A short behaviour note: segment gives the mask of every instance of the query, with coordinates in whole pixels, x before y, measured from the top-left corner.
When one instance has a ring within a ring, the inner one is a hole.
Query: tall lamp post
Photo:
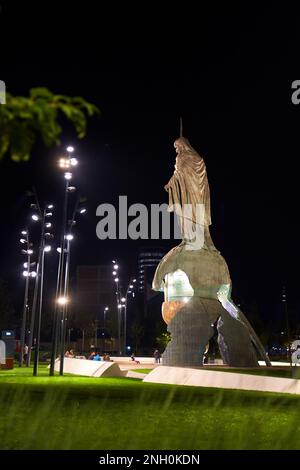
[[[121,298],[121,301],[124,305],[124,343],[123,347],[124,351],[124,355],[126,355],[126,350],[127,332],[127,311],[128,299],[128,295],[132,293],[134,297],[134,293],[133,291],[134,287],[135,282],[136,284],[136,279],[131,279],[128,285],[126,292],[125,297]]]
[[[109,307],[107,306],[105,306],[103,313],[103,329],[105,329],[106,321],[106,315],[109,310]]]
[[[33,254],[33,250],[31,248],[32,245],[29,240],[29,234],[28,229],[21,231],[22,237],[19,241],[26,246],[26,249],[22,250],[23,253],[27,255],[27,262],[23,264],[25,269],[23,272],[25,279],[25,288],[23,310],[22,321],[20,339],[20,348],[19,363],[19,367],[22,367],[23,361],[23,356],[25,341],[26,319],[27,315],[28,299],[29,280],[30,276],[34,277],[33,276],[34,271],[30,272],[31,262],[31,255]]]
[[[61,329],[60,327],[61,336],[60,340],[61,340],[60,362],[60,366],[59,373],[61,375],[63,375],[64,362],[65,344],[65,318],[66,306],[68,302],[68,298],[63,296],[58,298],[57,302],[60,308],[61,318]]]
[[[290,329],[288,312],[287,301],[286,289],[284,286],[282,289],[282,301],[284,308],[285,312],[287,333],[288,347],[288,354],[291,370],[292,372],[292,363],[291,346]]]
[[[36,314],[38,298],[40,284],[41,272],[41,258],[40,254],[44,236],[49,238],[54,237],[49,232],[52,225],[50,222],[46,222],[38,200],[38,198],[35,190],[33,187],[33,192],[28,193],[35,198],[35,203],[31,204],[31,209],[35,210],[31,217],[34,222],[42,222],[41,229],[41,233],[39,247],[39,251],[38,260],[36,268],[35,278],[35,282],[31,314],[30,324],[28,345],[29,353],[27,357],[27,368],[30,364],[31,358],[31,352],[33,344]],[[53,205],[51,204],[45,205],[46,217],[51,217],[52,213]]]
[[[104,334],[103,345],[103,352],[106,352],[104,351],[105,349],[105,331],[106,325],[105,327],[106,323],[106,315],[109,310],[109,307],[107,306],[105,306],[103,312],[103,330]]]
[[[69,290],[69,278],[70,256],[70,243],[74,236],[70,233],[65,237],[67,242],[66,255],[65,273],[63,298],[67,300],[63,305],[62,309],[61,326],[61,342],[60,365],[60,375],[63,375],[64,359],[65,341],[66,333],[67,311],[68,302],[67,302]]]
[[[42,217],[42,223],[41,236],[39,250],[38,262],[40,279],[39,292],[38,316],[36,334],[36,342],[34,352],[34,360],[33,375],[36,376],[38,375],[38,366],[40,343],[41,319],[42,315],[43,301],[44,277],[44,264],[45,252],[51,252],[51,246],[45,244],[46,238],[51,238],[54,236],[46,231],[46,218],[51,217],[52,213],[53,205],[51,204],[45,206]]]
[[[71,246],[70,242],[75,238],[71,232],[76,222],[75,220],[77,212],[78,213],[82,214],[86,213],[86,208],[82,207],[79,207],[80,202],[82,202],[83,198],[78,197],[74,207],[72,218],[69,222],[69,233],[65,236],[66,244],[66,258],[64,274],[64,289],[63,298],[68,300],[69,294],[69,280],[70,266]],[[62,310],[61,325],[61,341],[60,364],[60,375],[63,375],[64,364],[65,342],[66,333],[67,315],[68,301],[66,301],[63,306]],[[76,187],[69,187],[69,191],[72,188]]]
[[[64,331],[64,306],[66,305],[67,301],[63,294],[65,287],[63,282],[64,270],[65,244],[66,234],[66,227],[68,207],[68,196],[74,187],[70,186],[70,181],[72,178],[72,173],[70,169],[78,164],[77,159],[71,156],[74,150],[74,148],[70,146],[66,148],[68,157],[59,159],[59,167],[64,171],[65,187],[64,191],[63,208],[62,228],[61,233],[59,257],[56,291],[56,298],[54,310],[54,314],[52,332],[52,342],[51,355],[50,370],[49,372],[50,376],[54,376],[54,371],[56,355],[58,345],[58,341],[60,317],[59,312],[61,315],[61,327]]]
[[[120,293],[120,284],[118,275],[118,271],[119,267],[115,260],[112,261],[113,265],[113,269],[112,273],[114,277],[114,281],[116,284],[116,296],[117,314],[118,334],[118,341],[119,355],[123,354],[122,353],[121,348],[121,312]]]

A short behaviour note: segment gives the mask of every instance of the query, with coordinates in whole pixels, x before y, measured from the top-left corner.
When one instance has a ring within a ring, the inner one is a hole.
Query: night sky
[[[300,16],[292,10],[260,6],[259,10],[226,6],[209,10],[188,6],[185,1],[180,8],[173,6],[163,13],[161,5],[126,2],[126,7],[104,8],[102,2],[64,3],[65,7],[55,2],[28,2],[20,8],[21,2],[0,2],[2,9],[0,17],[1,58],[0,79],[5,80],[9,93],[25,95],[31,87],[44,86],[59,94],[79,95],[96,104],[101,110],[101,117],[90,120],[86,138],[79,142],[69,126],[65,127],[61,148],[45,149],[39,142],[35,148],[30,163],[13,163],[7,160],[0,163],[1,235],[0,276],[21,290],[20,274],[22,258],[19,253],[18,234],[28,216],[27,203],[23,193],[34,184],[42,200],[53,200],[56,204],[62,199],[63,183],[55,164],[62,148],[69,143],[75,146],[81,167],[73,181],[88,198],[88,216],[77,225],[72,268],[73,273],[77,264],[102,264],[117,258],[123,267],[124,277],[135,270],[138,247],[151,244],[172,247],[177,242],[117,241],[101,241],[96,238],[96,207],[103,202],[115,203],[119,195],[127,195],[130,203],[138,202],[146,204],[167,202],[167,194],[163,189],[173,172],[175,160],[173,144],[179,133],[179,116],[183,116],[184,134],[206,161],[212,201],[212,238],[228,264],[233,282],[235,299],[247,306],[256,301],[264,321],[269,321],[281,308],[281,286],[286,285],[291,312],[299,310],[299,210],[298,203],[300,140],[300,108],[291,103],[291,82],[300,78]]]

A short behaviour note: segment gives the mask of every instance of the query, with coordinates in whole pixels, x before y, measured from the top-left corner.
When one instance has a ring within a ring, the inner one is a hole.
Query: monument
[[[231,280],[226,262],[214,245],[209,230],[211,223],[210,192],[205,163],[203,159],[191,146],[188,140],[182,136],[173,143],[177,153],[174,175],[165,187],[169,195],[169,211],[174,211],[179,219],[182,242],[165,255],[157,267],[153,281],[153,290],[163,291],[165,298],[162,307],[162,316],[172,337],[163,354],[163,365],[188,367],[201,366],[203,362],[203,355],[216,326],[218,333],[218,344],[224,363],[236,367],[258,367],[258,355],[270,366],[271,364],[259,339],[245,316],[231,299]]]

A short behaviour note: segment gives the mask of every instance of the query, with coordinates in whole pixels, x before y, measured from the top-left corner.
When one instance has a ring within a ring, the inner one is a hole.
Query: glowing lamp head
[[[78,160],[75,158],[71,158],[70,161],[71,166],[77,166],[78,164]]]
[[[63,169],[67,169],[70,168],[70,164],[71,166],[69,159],[63,158],[62,157],[59,161],[59,167]]]
[[[74,151],[74,147],[72,146],[68,146],[66,149],[68,153],[73,153]]]
[[[67,304],[68,300],[66,297],[60,297],[57,299],[57,303],[62,306]]]
[[[67,240],[70,241],[74,239],[74,236],[71,234],[67,234],[66,237]]]
[[[70,172],[65,172],[64,176],[66,180],[71,180],[72,178],[72,173]]]

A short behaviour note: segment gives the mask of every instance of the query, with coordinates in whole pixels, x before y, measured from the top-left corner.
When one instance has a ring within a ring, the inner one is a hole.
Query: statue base
[[[214,325],[217,324],[219,349],[224,363],[233,367],[257,367],[258,363],[255,351],[250,338],[247,328],[240,322],[236,320],[226,311],[218,300],[193,297],[190,301],[177,311],[175,316],[171,320],[168,325],[168,330],[171,335],[171,340],[168,344],[163,354],[163,364],[167,366],[194,367],[202,366],[204,354],[207,345],[214,333]]]

